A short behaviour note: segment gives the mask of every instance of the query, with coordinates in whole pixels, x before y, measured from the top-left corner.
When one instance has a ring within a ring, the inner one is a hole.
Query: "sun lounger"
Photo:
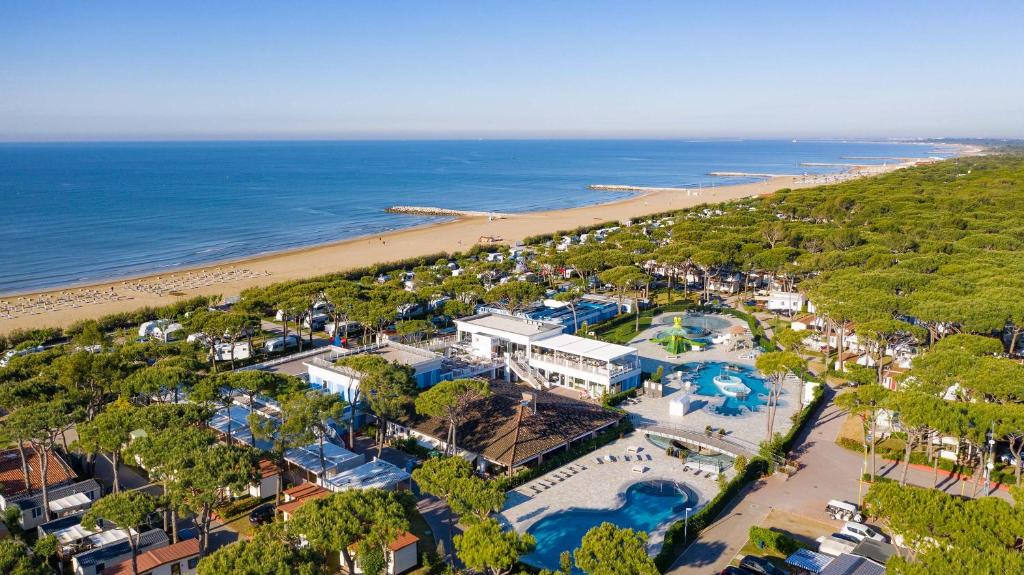
[[[625,462],[630,462],[631,460],[630,456],[628,455],[624,455],[623,458]]]
[[[598,464],[602,464],[604,463],[602,457],[596,457],[596,461]]]
[[[647,467],[642,465],[638,465],[640,466],[633,466],[632,468],[632,472],[637,473],[643,474],[647,471]]]

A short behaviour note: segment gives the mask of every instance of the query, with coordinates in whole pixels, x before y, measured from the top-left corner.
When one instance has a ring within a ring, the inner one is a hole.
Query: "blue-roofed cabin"
[[[101,575],[106,567],[115,565],[131,557],[131,547],[127,538],[123,537],[118,540],[75,555],[72,559],[73,572],[77,575]],[[137,551],[140,554],[150,550],[167,546],[169,542],[168,537],[165,532],[159,529],[152,529],[141,534]]]

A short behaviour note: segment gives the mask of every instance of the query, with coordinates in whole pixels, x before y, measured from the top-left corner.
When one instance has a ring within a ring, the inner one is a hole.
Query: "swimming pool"
[[[623,528],[630,528],[648,533],[683,515],[688,503],[692,506],[696,499],[685,487],[671,482],[642,482],[631,485],[621,497],[623,503],[619,508],[612,510],[599,510],[569,509],[546,516],[529,528],[528,532],[536,538],[536,549],[522,559],[527,563],[538,567],[555,570],[559,568],[559,557],[562,551],[572,551],[577,548],[588,530],[604,522],[609,522]]]
[[[719,415],[738,416],[750,411],[755,412],[766,403],[768,391],[766,381],[757,375],[752,367],[721,362],[710,362],[708,363],[690,363],[680,366],[683,380],[693,382],[696,386],[694,393],[698,396],[720,398],[711,401],[711,410]],[[723,393],[721,381],[734,381],[733,378],[738,379],[741,384],[751,391],[745,395],[735,395],[731,393]],[[719,384],[714,380],[719,376]]]
[[[724,317],[709,315],[688,313],[683,317],[682,324],[686,326],[714,332],[719,332],[727,329],[732,325],[730,321]]]

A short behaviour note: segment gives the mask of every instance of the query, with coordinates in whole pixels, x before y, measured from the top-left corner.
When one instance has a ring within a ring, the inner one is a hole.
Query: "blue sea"
[[[0,295],[126,277],[335,241],[441,220],[383,212],[390,205],[414,205],[510,212],[554,209],[611,201],[624,194],[587,190],[589,183],[680,187],[741,182],[745,179],[707,177],[710,171],[793,173],[842,171],[843,167],[801,167],[801,162],[880,163],[884,160],[843,159],[848,156],[916,157],[945,154],[929,146],[889,143],[802,141],[545,140],[541,141],[363,141],[301,142],[60,143],[0,144]]]

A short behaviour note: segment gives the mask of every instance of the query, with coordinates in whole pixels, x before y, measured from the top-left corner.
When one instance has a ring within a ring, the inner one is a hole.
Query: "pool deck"
[[[593,510],[614,510],[622,505],[624,493],[630,485],[640,482],[667,481],[683,484],[693,492],[697,499],[694,511],[703,505],[719,491],[716,477],[705,477],[704,473],[697,475],[691,470],[683,470],[683,462],[677,458],[669,457],[664,451],[650,444],[640,432],[634,432],[561,468],[585,466],[587,468],[561,481],[551,478],[558,470],[509,492],[505,507],[499,515],[499,520],[521,533],[525,532],[535,523],[548,515],[573,508]],[[668,524],[648,534],[648,551],[653,554],[660,548]],[[555,485],[535,495],[528,487],[542,480]],[[630,446],[641,447],[639,462],[636,454],[629,453],[630,461],[623,460]],[[611,454],[617,461],[598,464],[595,458]],[[633,472],[633,466],[645,466],[648,470],[643,473]]]
[[[767,423],[767,413],[765,408],[756,413],[750,413],[740,416],[727,416],[709,413],[701,409],[697,409],[684,416],[669,416],[669,403],[681,389],[680,384],[665,382],[664,394],[662,398],[642,397],[638,403],[621,405],[631,416],[638,427],[650,426],[681,427],[701,432],[709,425],[714,429],[725,428],[728,437],[740,442],[756,445],[765,439]],[[666,372],[681,364],[697,362],[723,362],[753,367],[756,359],[741,356],[749,354],[750,350],[729,350],[728,344],[714,344],[704,351],[690,351],[675,356],[669,355],[661,345],[650,341],[659,332],[672,325],[674,317],[686,313],[667,313],[654,316],[651,327],[638,334],[628,345],[638,348],[644,371],[653,372],[659,364],[664,366]],[[775,431],[785,434],[792,425],[790,417],[797,409],[797,385],[788,383],[783,386],[783,391],[775,418]],[[728,321],[730,326],[746,326],[745,322],[728,315],[715,315],[714,318]]]

